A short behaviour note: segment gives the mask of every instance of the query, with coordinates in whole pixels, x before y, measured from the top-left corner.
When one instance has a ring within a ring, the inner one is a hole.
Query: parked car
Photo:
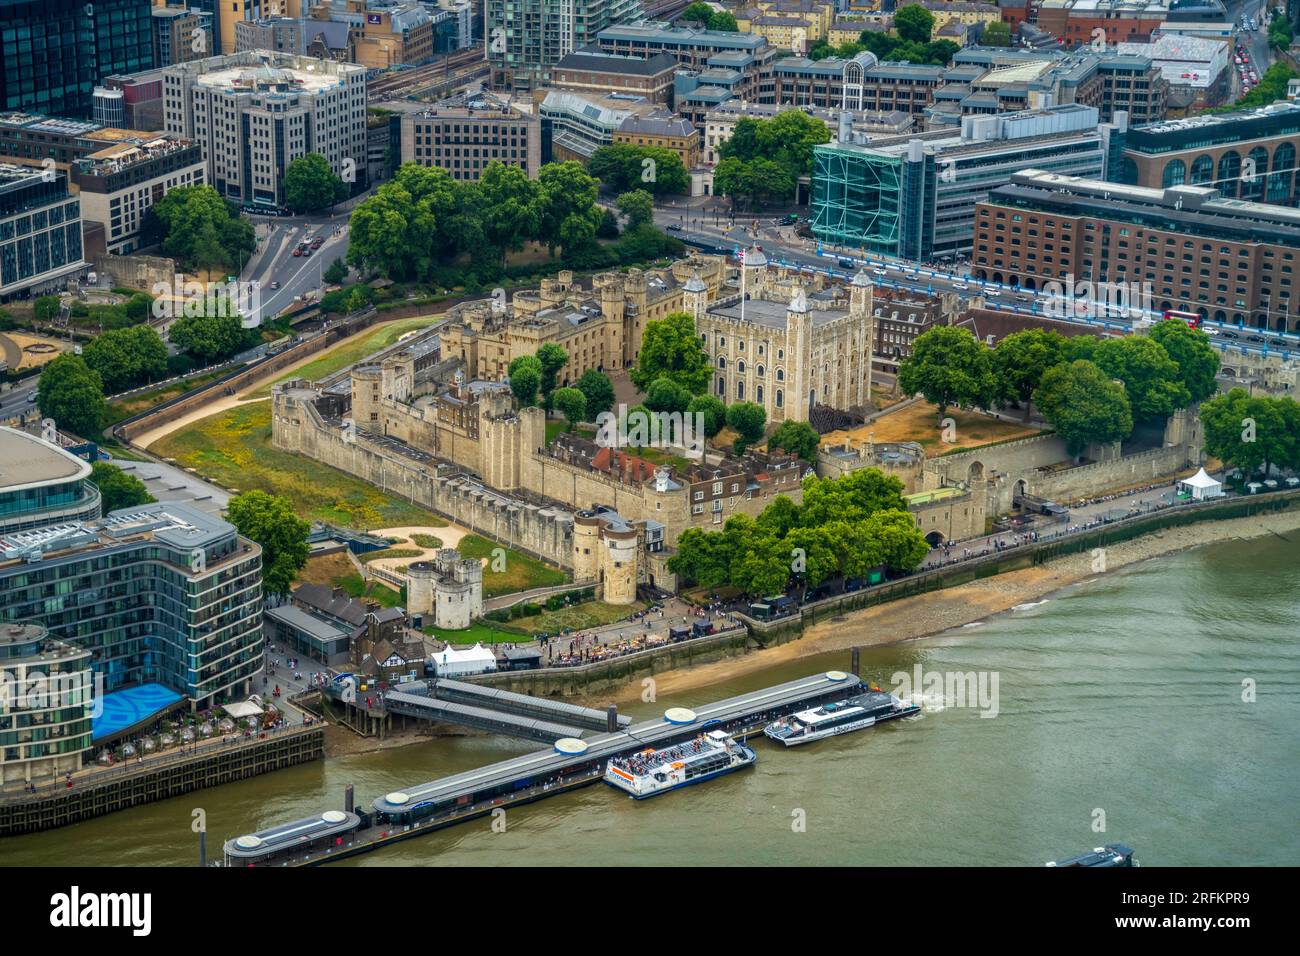
[[[671,223],[665,228],[669,231],[682,231],[683,227],[679,224],[675,223]]]

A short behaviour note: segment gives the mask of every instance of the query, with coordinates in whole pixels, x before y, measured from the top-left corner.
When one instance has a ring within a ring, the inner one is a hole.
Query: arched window
[[[1195,160],[1191,168],[1191,184],[1196,185],[1212,185],[1214,177],[1214,162],[1212,157],[1208,155],[1202,155]]]
[[[737,366],[738,374],[743,374],[745,371],[745,364],[743,360],[739,360]]]
[[[1271,203],[1287,203],[1292,194],[1296,162],[1296,151],[1293,143],[1285,142],[1278,146],[1274,153],[1272,167],[1273,171],[1269,177],[1267,196],[1267,201]]]
[[[725,356],[719,356],[717,361],[719,369],[725,369],[727,365]]]
[[[744,381],[738,381],[736,385],[736,396],[737,400],[744,400]]]
[[[775,406],[779,408],[783,407],[783,390],[779,389],[775,392]]]
[[[762,404],[764,399],[764,390],[762,384],[756,386],[756,399],[757,403]]]
[[[761,364],[756,367],[756,375],[761,378],[765,375],[765,367]]]
[[[1234,150],[1229,150],[1220,157],[1218,165],[1218,173],[1216,187],[1225,198],[1236,198],[1238,194],[1239,179],[1241,172],[1241,156]]]
[[[776,373],[776,380],[779,382],[784,381],[784,370],[781,368],[777,368]]]
[[[1186,164],[1180,159],[1174,159],[1165,164],[1162,183],[1164,187],[1183,185],[1186,180]]]
[[[1256,201],[1263,199],[1269,168],[1269,158],[1267,149],[1261,146],[1257,146],[1249,152],[1247,160],[1243,165],[1242,175],[1241,198]]]
[[[717,383],[717,393],[720,397],[725,398],[725,377],[719,376]]]

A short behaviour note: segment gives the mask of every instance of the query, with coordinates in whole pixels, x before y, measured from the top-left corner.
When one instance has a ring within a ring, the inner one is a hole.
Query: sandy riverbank
[[[1009,572],[975,582],[848,613],[812,626],[800,640],[697,667],[663,672],[655,677],[659,696],[691,690],[806,657],[861,646],[890,644],[925,637],[980,620],[1096,577],[1089,551],[1027,569]],[[1273,533],[1287,535],[1300,530],[1300,509],[1266,515],[1200,523],[1163,530],[1106,548],[1106,573],[1138,562],[1225,540],[1254,538]],[[639,700],[642,689],[637,681],[615,696],[615,702]]]

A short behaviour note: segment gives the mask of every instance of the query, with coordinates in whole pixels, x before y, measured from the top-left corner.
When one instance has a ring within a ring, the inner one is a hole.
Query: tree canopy
[[[1190,392],[1183,383],[1178,365],[1159,342],[1149,336],[1127,336],[1120,338],[1106,338],[1098,342],[1092,360],[1107,375],[1122,382],[1129,399],[1135,421],[1146,421],[1167,417],[1177,409],[1185,407],[1191,402]]]
[[[54,419],[59,428],[67,430],[83,437],[94,437],[98,435],[105,408],[103,384],[99,374],[90,368],[81,356],[64,354],[49,362],[42,371],[37,386],[37,404],[42,414]]]
[[[864,469],[837,479],[805,478],[803,489],[804,504],[798,505],[781,494],[755,518],[742,514],[732,516],[719,532],[689,527],[678,537],[677,552],[669,561],[669,567],[687,583],[712,588],[728,585],[758,597],[782,593],[793,582],[807,590],[834,576],[859,577],[881,566],[895,572],[912,572],[930,551],[901,498],[902,482],[875,469]]]
[[[1200,402],[1215,395],[1218,391],[1217,376],[1220,365],[1220,354],[1210,343],[1209,337],[1203,330],[1190,328],[1185,322],[1177,320],[1166,320],[1158,323],[1151,329],[1150,338],[1161,345],[1178,367],[1179,380],[1186,389],[1191,402]]]
[[[820,439],[818,432],[808,422],[787,420],[780,424],[768,441],[769,450],[781,449],[800,458],[810,461],[815,461]]]
[[[209,185],[193,185],[171,188],[150,208],[150,221],[155,222],[162,235],[163,252],[176,259],[184,268],[237,272],[243,260],[255,250],[256,244],[253,227]]]
[[[894,23],[897,34],[902,40],[920,44],[924,44],[930,41],[935,18],[932,13],[920,5],[913,3],[902,7],[895,12]]]
[[[318,212],[348,197],[348,186],[332,169],[326,157],[318,153],[308,153],[293,160],[285,171],[284,182],[286,203],[294,213]]]
[[[251,338],[238,316],[222,315],[204,316],[204,315],[178,317],[168,328],[168,337],[173,346],[200,362],[209,363],[223,360],[250,346]]]
[[[1204,432],[1204,447],[1206,452],[1227,464],[1241,469],[1248,476],[1258,471],[1266,471],[1272,465],[1292,469],[1300,469],[1300,404],[1290,397],[1273,398],[1263,396],[1251,397],[1243,388],[1234,388],[1229,392],[1210,399],[1201,405],[1200,416]]]
[[[905,394],[921,393],[926,400],[938,406],[940,421],[950,406],[968,405],[988,408],[998,395],[998,383],[993,371],[990,351],[968,329],[951,326],[936,326],[914,339],[912,354],[901,363],[898,374],[898,387]]]
[[[648,321],[644,332],[636,366],[629,370],[632,381],[644,393],[655,380],[666,376],[696,396],[707,391],[712,374],[710,360],[699,339],[693,317],[684,311],[668,314],[664,319]]]
[[[116,510],[154,502],[156,499],[150,495],[144,483],[137,477],[108,462],[98,461],[92,464],[91,479],[99,490],[101,497],[101,511],[105,514]]]
[[[1081,359],[1060,364],[1046,371],[1032,399],[1066,442],[1070,453],[1078,457],[1090,443],[1109,443],[1127,438],[1133,430],[1133,418],[1126,389],[1090,361]]]
[[[305,565],[309,553],[308,536],[311,524],[297,516],[289,499],[253,489],[230,499],[227,509],[228,520],[237,528],[240,534],[256,542],[262,549],[262,575],[264,589],[273,594],[287,594],[299,570]]]
[[[587,171],[615,192],[621,193],[636,189],[642,189],[657,195],[672,193],[686,193],[689,189],[690,179],[684,163],[676,152],[660,147],[616,143],[596,149],[587,163]]]
[[[105,331],[85,346],[82,352],[86,365],[99,374],[105,390],[110,394],[128,390],[165,376],[167,372],[167,349],[157,332],[149,325],[138,325],[127,328]]]
[[[1029,419],[1032,394],[1039,384],[1045,371],[1066,359],[1066,341],[1064,336],[1053,330],[1034,328],[1004,336],[993,349],[992,366],[999,383],[1000,397],[1005,401],[1013,401],[1023,406],[1025,420]]]

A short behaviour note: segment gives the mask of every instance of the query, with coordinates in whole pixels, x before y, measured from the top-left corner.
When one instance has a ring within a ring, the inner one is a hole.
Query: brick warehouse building
[[[1216,321],[1237,323],[1275,332],[1300,329],[1300,305],[1296,291],[1296,267],[1300,259],[1300,209],[1222,198],[1211,188],[1186,185],[1153,189],[1077,178],[1030,169],[1012,175],[1010,184],[993,190],[986,201],[977,204],[972,268],[975,276],[1037,289],[1045,282],[1067,280],[1140,284],[1149,289],[1153,308],[1193,311]]]

